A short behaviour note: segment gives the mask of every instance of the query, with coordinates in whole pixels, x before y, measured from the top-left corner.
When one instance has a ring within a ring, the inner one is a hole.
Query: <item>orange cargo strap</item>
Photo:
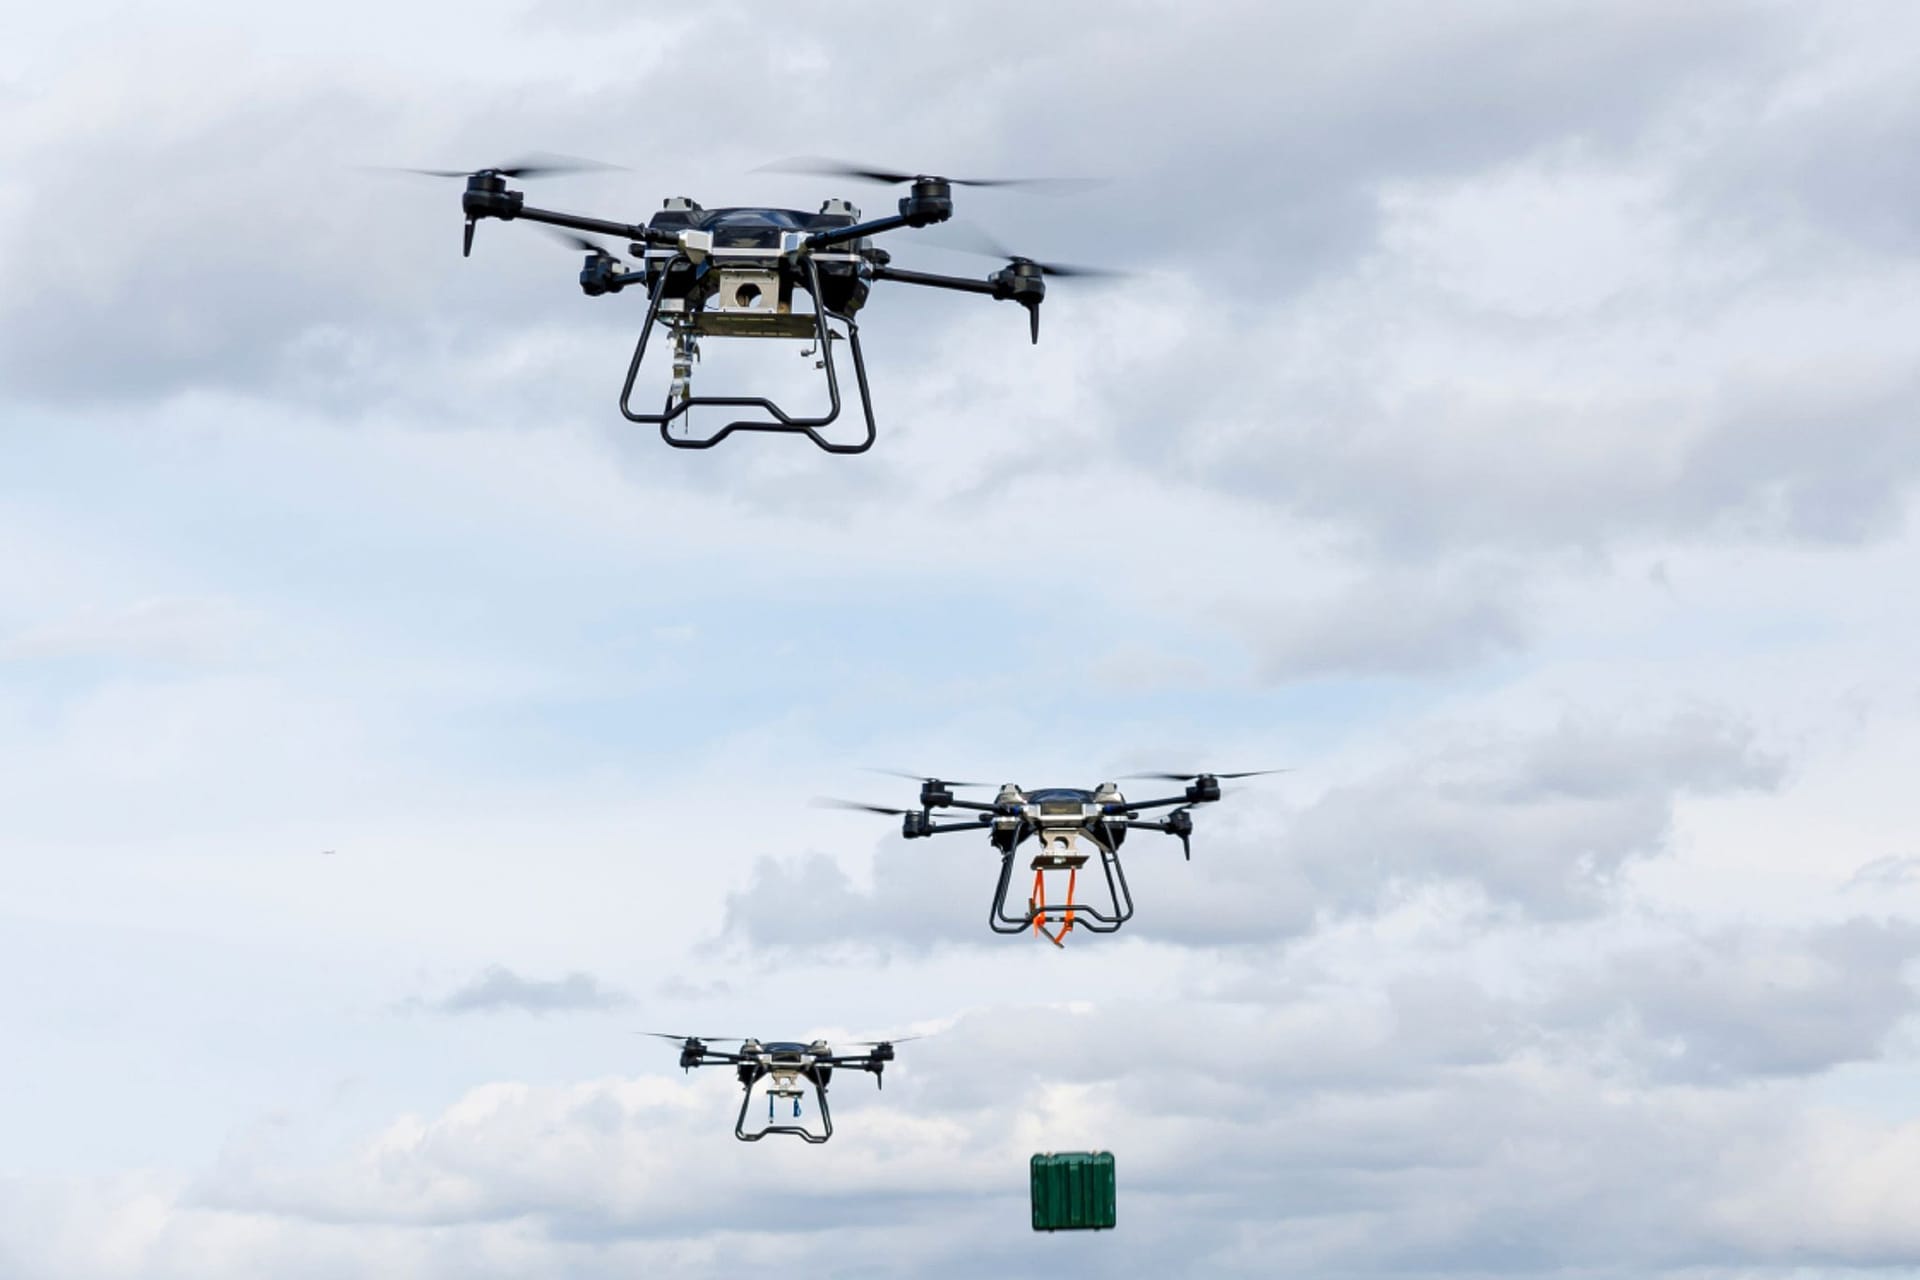
[[[1074,924],[1074,897],[1077,884],[1077,868],[1069,868],[1069,880],[1063,925],[1057,933],[1050,932],[1044,928],[1045,899],[1044,894],[1044,870],[1036,868],[1035,884],[1030,904],[1036,934],[1042,935],[1057,946],[1064,946],[1064,938],[1071,930]]]

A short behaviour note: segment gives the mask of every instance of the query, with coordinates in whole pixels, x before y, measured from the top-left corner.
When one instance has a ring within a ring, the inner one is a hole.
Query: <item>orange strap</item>
[[[1035,933],[1046,938],[1057,946],[1063,946],[1065,937],[1072,929],[1074,922],[1074,897],[1077,884],[1077,868],[1069,868],[1069,880],[1064,921],[1058,933],[1049,932],[1044,926],[1045,897],[1044,892],[1044,870],[1036,868],[1035,883],[1029,905],[1033,920]]]

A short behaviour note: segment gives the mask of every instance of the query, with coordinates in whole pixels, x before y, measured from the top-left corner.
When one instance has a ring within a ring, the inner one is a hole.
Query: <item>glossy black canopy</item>
[[[732,207],[716,209],[666,209],[655,214],[648,224],[652,229],[671,232],[683,229],[709,231],[714,235],[714,247],[779,249],[781,234],[789,232],[808,232],[852,224],[853,218],[844,214],[818,214],[774,208]]]
[[[1093,792],[1085,789],[1069,788],[1046,788],[1029,791],[1026,795],[1029,802],[1038,804],[1067,802],[1084,804],[1093,802]]]

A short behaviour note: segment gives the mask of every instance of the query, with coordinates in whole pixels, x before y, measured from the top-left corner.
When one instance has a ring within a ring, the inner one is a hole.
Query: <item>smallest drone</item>
[[[1143,829],[1176,836],[1190,861],[1193,807],[1222,799],[1221,780],[1251,777],[1285,770],[1131,774],[1129,778],[1186,783],[1181,794],[1142,800],[1127,799],[1112,781],[1091,789],[1064,787],[1025,789],[1011,782],[1002,786],[992,803],[956,798],[953,789],[985,786],[880,770],[921,782],[918,809],[899,809],[831,799],[826,804],[902,818],[902,836],[912,839],[965,831],[985,831],[1001,858],[1000,875],[988,918],[991,929],[1004,935],[1031,932],[1060,946],[1076,924],[1097,934],[1117,931],[1135,911],[1118,851],[1130,830]],[[1016,850],[1031,840],[1036,847],[1029,866],[1034,876],[1023,914],[1009,911]],[[1075,900],[1078,872],[1097,854],[1108,892],[1104,905]],[[1048,901],[1047,875],[1066,872],[1065,900]],[[966,810],[971,816],[936,822],[934,809]],[[1142,817],[1145,810],[1168,809],[1162,817]],[[1094,851],[1091,855],[1079,846],[1082,840]]]
[[[809,1042],[764,1042],[750,1038],[685,1036],[647,1031],[651,1036],[681,1043],[679,1063],[683,1070],[714,1065],[734,1066],[744,1094],[734,1130],[737,1140],[755,1142],[770,1134],[793,1135],[811,1144],[825,1143],[833,1136],[833,1126],[826,1091],[835,1068],[872,1072],[880,1088],[884,1067],[895,1058],[894,1046],[919,1037],[858,1043],[865,1053],[837,1055],[824,1038]],[[809,1086],[815,1097],[822,1125],[818,1132],[799,1124],[775,1123],[777,1102],[790,1101],[794,1121],[801,1117],[801,1101]],[[750,1133],[745,1126],[754,1086],[763,1080],[771,1080],[766,1090],[769,1124]],[[731,1052],[708,1047],[718,1043],[737,1043],[740,1049]]]

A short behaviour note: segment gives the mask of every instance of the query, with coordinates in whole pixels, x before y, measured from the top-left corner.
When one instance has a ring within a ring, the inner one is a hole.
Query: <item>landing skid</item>
[[[619,404],[623,416],[634,423],[658,425],[662,439],[674,448],[709,449],[736,431],[806,434],[822,450],[841,455],[867,452],[876,439],[876,427],[857,326],[850,316],[826,311],[817,266],[810,257],[805,259],[810,294],[814,301],[815,331],[830,398],[830,410],[823,416],[796,418],[765,397],[715,396],[686,396],[676,403],[671,392],[660,414],[638,413],[630,406],[635,382],[653,329],[656,325],[669,273],[663,269],[649,297],[648,311],[628,369]],[[851,351],[865,422],[865,438],[850,444],[829,441],[817,430],[836,421],[842,408],[832,344],[845,340]],[[707,437],[674,436],[668,426],[696,407],[759,408],[772,418],[734,420]],[[839,321],[846,333],[833,332],[828,321]],[[692,320],[675,320],[674,326],[691,325]]]

